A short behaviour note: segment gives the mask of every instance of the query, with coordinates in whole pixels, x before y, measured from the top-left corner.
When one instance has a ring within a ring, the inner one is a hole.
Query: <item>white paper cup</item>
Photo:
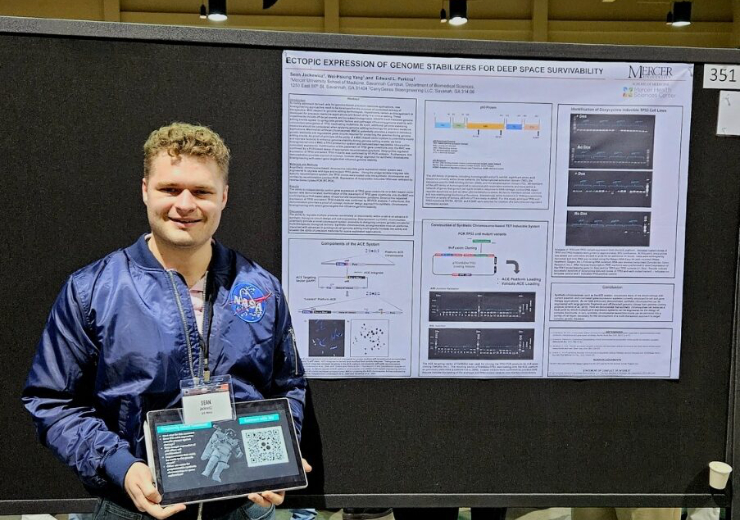
[[[731,466],[723,462],[717,461],[713,461],[709,463],[709,484],[711,488],[722,490],[726,487],[732,468]]]

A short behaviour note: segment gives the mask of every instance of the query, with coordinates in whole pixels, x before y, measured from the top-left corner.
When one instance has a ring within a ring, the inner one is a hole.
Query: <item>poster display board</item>
[[[523,378],[463,379],[401,376],[382,379],[311,379],[302,431],[302,452],[313,466],[308,489],[286,493],[286,507],[727,507],[740,512],[740,475],[723,494],[708,488],[707,462],[722,459],[737,468],[740,439],[736,322],[736,280],[740,190],[736,177],[740,140],[717,136],[717,107],[724,102],[719,89],[701,89],[708,64],[738,64],[737,49],[668,48],[403,38],[157,26],[0,17],[0,46],[6,66],[0,68],[8,93],[3,104],[6,127],[20,130],[6,133],[6,170],[12,173],[6,192],[8,227],[18,239],[8,240],[4,252],[7,299],[4,362],[9,366],[3,412],[7,427],[2,467],[15,478],[0,480],[0,512],[6,515],[92,512],[96,505],[72,472],[37,442],[33,426],[19,398],[42,326],[59,288],[74,270],[135,239],[149,226],[140,201],[141,144],[152,129],[174,120],[202,122],[220,133],[232,149],[229,201],[216,238],[278,275],[284,252],[281,245],[282,66],[284,49],[318,50],[402,55],[561,61],[553,66],[614,60],[634,63],[667,62],[694,63],[690,150],[686,133],[681,134],[680,154],[690,154],[683,273],[676,276],[675,285],[683,285],[679,380]],[[521,220],[525,210],[492,209],[473,219]],[[307,238],[337,241],[380,237],[315,234]],[[626,323],[614,316],[607,330],[633,330],[638,321]],[[657,143],[653,176],[654,193],[664,188],[659,180]],[[514,94],[497,88],[491,95],[512,104]],[[422,241],[402,236],[413,243],[414,262],[420,258]],[[171,82],[187,64],[190,81]],[[437,220],[460,220],[450,207]],[[637,79],[625,79],[613,104],[622,103],[621,89]],[[293,301],[291,310],[297,325],[303,317]],[[157,394],[141,395],[157,410]],[[550,190],[561,189],[552,169]],[[600,80],[600,95],[605,96],[610,83]],[[418,319],[430,311],[412,307]],[[193,92],[216,92],[216,96],[192,96]],[[301,261],[315,261],[314,248]],[[552,282],[593,283],[550,278]],[[421,161],[414,178],[423,174]]]
[[[283,58],[283,280],[293,314],[298,348],[310,377],[377,377],[678,378],[679,367],[688,152],[693,66],[681,64],[489,60],[284,51]]]

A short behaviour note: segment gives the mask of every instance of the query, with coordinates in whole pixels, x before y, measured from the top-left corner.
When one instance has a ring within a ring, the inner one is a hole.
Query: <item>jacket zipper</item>
[[[171,282],[177,305],[179,311],[187,345],[189,366],[191,377],[195,379],[194,363],[193,360],[192,345],[190,340],[187,322],[180,297],[172,271],[168,270],[167,272]]]
[[[296,343],[295,335],[293,327],[291,325],[290,331],[292,346],[294,354],[294,360],[295,368],[294,375],[299,377],[299,360]]]

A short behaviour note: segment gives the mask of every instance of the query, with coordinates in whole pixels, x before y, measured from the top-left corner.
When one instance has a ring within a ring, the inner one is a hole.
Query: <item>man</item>
[[[152,231],[127,248],[114,252],[71,275],[54,304],[23,392],[23,402],[34,418],[40,440],[76,472],[87,489],[102,499],[95,514],[99,518],[132,518],[136,510],[160,520],[186,509],[182,504],[162,507],[145,459],[142,425],[147,411],[180,406],[180,384],[182,380],[230,374],[236,401],[288,397],[298,432],[301,426],[306,384],[295,344],[288,307],[278,281],[254,262],[212,240],[228,198],[229,150],[219,136],[208,128],[177,123],[153,131],[144,147],[144,175],[141,192]],[[177,517],[266,519],[274,517],[274,506],[283,502],[282,492],[251,493],[248,500],[219,501],[192,508]]]

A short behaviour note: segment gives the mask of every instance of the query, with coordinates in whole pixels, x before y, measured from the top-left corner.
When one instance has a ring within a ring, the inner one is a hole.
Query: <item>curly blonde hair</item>
[[[172,157],[179,157],[182,153],[198,157],[209,157],[215,160],[222,174],[224,182],[228,184],[228,170],[230,158],[230,152],[223,140],[217,133],[207,127],[178,122],[168,125],[153,131],[149,136],[144,146],[144,177],[149,178],[151,171],[151,166],[154,159],[162,150]]]

